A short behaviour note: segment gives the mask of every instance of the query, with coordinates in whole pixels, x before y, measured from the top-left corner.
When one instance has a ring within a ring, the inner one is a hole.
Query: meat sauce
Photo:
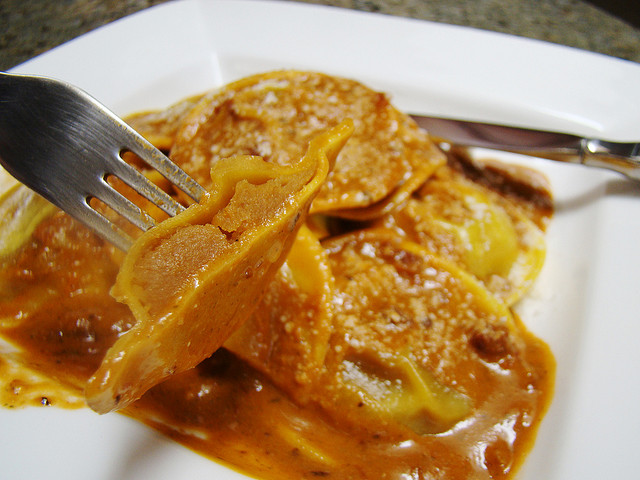
[[[490,362],[478,370],[501,384],[495,391],[501,392],[448,431],[423,436],[403,429],[380,429],[376,421],[359,429],[350,424],[340,425],[320,407],[295,403],[265,376],[223,348],[194,369],[175,376],[157,386],[123,412],[204,455],[260,478],[275,479],[306,478],[457,478],[507,478],[523,460],[533,442],[539,422],[551,399],[555,363],[547,346],[521,328],[525,347],[517,351],[521,357],[512,365],[529,365],[528,371],[500,367],[500,375],[492,375]],[[41,222],[20,252],[4,262],[0,275],[2,288],[0,335],[19,349],[0,364],[3,406],[20,406],[25,403],[70,407],[80,406],[83,387],[114,340],[132,326],[133,318],[128,309],[108,295],[117,273],[121,254],[60,212]],[[11,366],[17,362],[53,381],[38,383],[23,370]],[[493,343],[479,336],[474,340],[476,348],[490,355]],[[485,381],[480,377],[475,384],[480,391]]]
[[[287,138],[300,132],[289,127],[288,115],[295,113],[299,125],[328,127],[338,118],[354,118],[363,135],[349,144],[349,155],[339,157],[287,259],[261,298],[255,298],[256,311],[222,347],[195,367],[169,377],[119,412],[140,421],[198,453],[251,476],[268,480],[301,479],[510,479],[527,456],[553,393],[555,362],[547,345],[530,333],[510,309],[536,278],[544,258],[544,231],[553,210],[550,194],[532,171],[477,163],[464,152],[450,150],[447,158],[409,118],[392,107],[386,97],[352,81],[301,72],[277,72],[240,81],[165,111],[132,119],[189,172],[208,178],[211,161],[203,160],[210,152],[237,153],[238,144],[260,155],[305,142]],[[10,248],[0,243],[0,404],[5,407],[42,406],[84,408],[86,387],[111,347],[137,323],[129,308],[110,295],[125,255],[55,209],[40,216]],[[256,124],[275,138],[265,138]]]

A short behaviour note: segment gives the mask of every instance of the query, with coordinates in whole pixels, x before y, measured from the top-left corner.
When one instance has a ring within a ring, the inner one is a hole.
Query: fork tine
[[[95,186],[91,193],[95,197],[103,202],[117,213],[121,215],[134,225],[144,231],[148,230],[156,225],[156,221],[151,216],[123,195],[116,190],[104,180],[96,182]]]
[[[94,209],[88,203],[84,202],[76,205],[76,218],[81,218],[85,225],[88,221],[93,231],[99,235],[105,240],[121,250],[126,251],[130,248],[133,243],[133,239],[127,234],[100,213]]]
[[[118,154],[116,163],[110,165],[112,171],[106,172],[115,176],[124,182],[132,188],[138,193],[153,203],[170,216],[174,216],[184,210],[184,207],[169,195],[152,182],[145,176],[133,167],[125,162]]]
[[[136,154],[144,161],[159,172],[168,180],[188,195],[197,202],[202,198],[206,191],[205,189],[168,158],[159,150],[130,127],[126,131],[133,143],[131,151]]]

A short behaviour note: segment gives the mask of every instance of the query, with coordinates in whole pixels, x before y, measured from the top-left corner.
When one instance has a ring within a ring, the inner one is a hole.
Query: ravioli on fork
[[[171,375],[193,367],[213,353],[248,318],[266,286],[283,263],[299,228],[304,222],[310,205],[332,167],[338,153],[351,134],[354,125],[347,120],[312,140],[304,157],[292,166],[281,166],[268,163],[256,156],[237,156],[218,162],[211,170],[214,186],[201,202],[193,205],[177,216],[166,220],[141,236],[127,253],[112,291],[113,297],[129,306],[138,323],[120,337],[108,351],[96,372],[89,380],[85,392],[88,404],[100,414],[120,409],[139,398],[147,390]]]

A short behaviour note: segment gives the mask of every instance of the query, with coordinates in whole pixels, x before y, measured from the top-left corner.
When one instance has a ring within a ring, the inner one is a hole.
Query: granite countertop
[[[585,2],[577,0],[332,0],[299,0],[306,2],[461,25],[529,37],[601,53],[640,63],[640,29],[633,26]],[[6,70],[77,36],[122,17],[152,6],[163,3],[168,0],[68,0],[52,2],[45,0],[1,0],[0,5],[0,70]]]

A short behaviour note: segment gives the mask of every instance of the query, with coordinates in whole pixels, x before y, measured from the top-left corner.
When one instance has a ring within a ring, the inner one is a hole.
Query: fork
[[[82,90],[59,80],[37,76],[0,73],[0,164],[15,178],[90,228],[103,238],[125,252],[133,242],[132,237],[89,203],[96,198],[140,229],[146,231],[156,225],[156,221],[146,212],[115,189],[107,180],[115,176],[170,216],[175,216],[185,208],[122,158],[123,152],[132,152],[194,200],[199,201],[205,193],[204,189],[160,151],[114,114]]]

